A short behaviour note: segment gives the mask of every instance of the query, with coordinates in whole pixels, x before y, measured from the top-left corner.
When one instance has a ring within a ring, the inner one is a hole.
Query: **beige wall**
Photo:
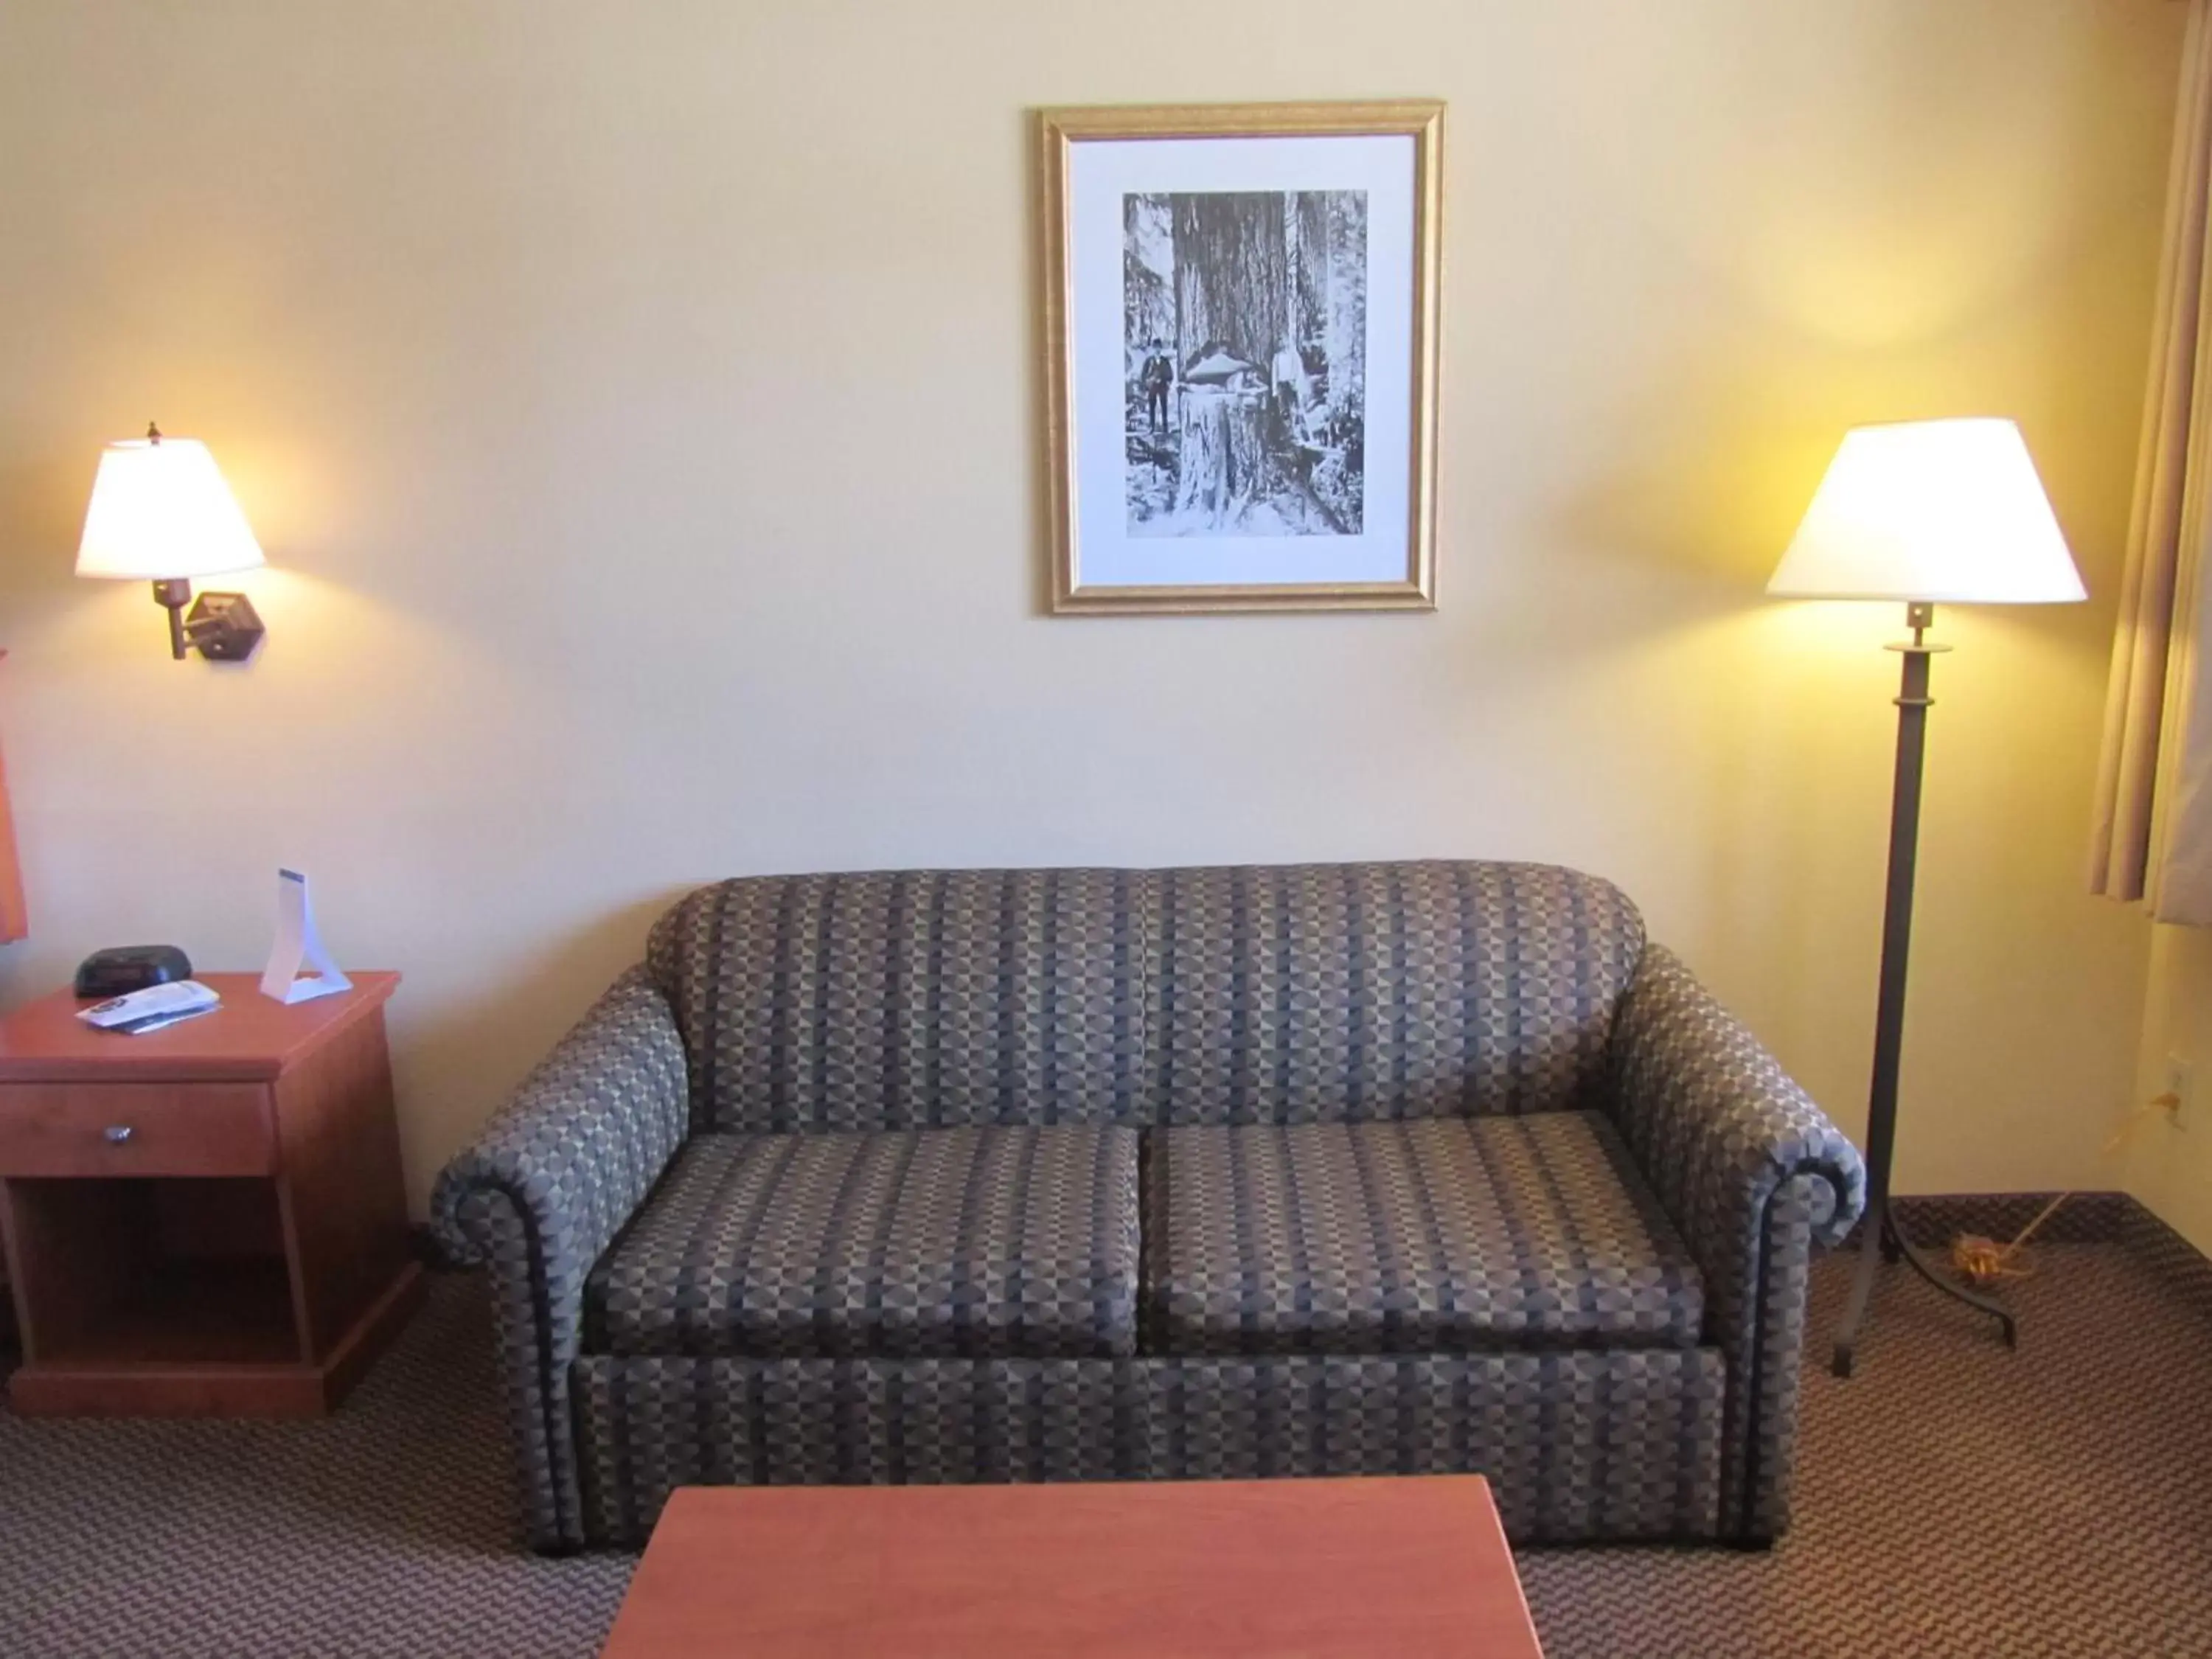
[[[2212,929],[2160,927],[2152,940],[2139,1094],[2146,1102],[2166,1088],[2170,1062],[2179,1060],[2188,1073],[2185,1109],[2178,1127],[2154,1115],[2132,1131],[2126,1156],[2131,1191],[2202,1249],[2212,1255]]]
[[[407,1149],[416,1192],[686,884],[736,872],[933,863],[1261,860],[1431,854],[1546,857],[1613,876],[1850,1128],[1861,1126],[1893,728],[1890,614],[1765,605],[1759,588],[1844,426],[1869,419],[1998,410],[2021,420],[2096,599],[2087,607],[1945,616],[1924,845],[1902,1176],[1917,1188],[2046,1187],[2094,1176],[2097,1141],[2132,1094],[2144,975],[2142,924],[2081,894],[2087,799],[2138,409],[2181,9],[2160,0],[1676,0],[1173,3],[301,3],[9,0],[0,22],[0,705],[30,883],[34,939],[0,953],[0,999],[33,994],[96,944],[175,939],[207,966],[253,965],[266,947],[273,865],[304,865],[343,957],[408,973],[396,1018]],[[1024,106],[1046,102],[1380,95],[1449,100],[1440,616],[1049,621],[1036,615],[1038,397]],[[76,582],[69,563],[97,447],[150,417],[214,445],[275,562],[246,582],[272,633],[250,671],[171,665],[143,589]]]

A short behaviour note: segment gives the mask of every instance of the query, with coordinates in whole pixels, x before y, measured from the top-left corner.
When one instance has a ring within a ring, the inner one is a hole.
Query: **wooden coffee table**
[[[1480,1477],[985,1486],[685,1488],[674,1493],[643,1555],[605,1651],[607,1659],[755,1654],[785,1659],[1540,1659],[1540,1650],[1492,1501]]]

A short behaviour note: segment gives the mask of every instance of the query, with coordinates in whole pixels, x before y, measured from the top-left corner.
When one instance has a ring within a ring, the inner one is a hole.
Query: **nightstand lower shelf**
[[[167,1364],[287,1365],[301,1362],[302,1351],[293,1314],[288,1271],[281,1257],[177,1261],[149,1269],[94,1317],[42,1346],[42,1357],[49,1364],[100,1367],[124,1364]]]
[[[234,1345],[274,1347],[274,1337],[256,1327],[185,1328],[167,1310],[117,1327],[108,1355],[88,1350],[27,1364],[15,1372],[7,1382],[9,1407],[21,1416],[220,1417],[290,1419],[319,1417],[335,1408],[377,1355],[399,1333],[422,1298],[426,1286],[421,1267],[410,1261],[319,1364],[258,1353],[188,1358],[169,1351],[197,1347],[202,1355]]]

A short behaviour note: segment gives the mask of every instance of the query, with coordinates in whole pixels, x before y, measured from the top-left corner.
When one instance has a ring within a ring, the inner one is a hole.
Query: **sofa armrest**
[[[1724,1349],[1730,1370],[1723,1462],[1723,1529],[1746,1539],[1772,1538],[1786,1525],[1789,1473],[1811,1243],[1838,1244],[1864,1209],[1866,1170],[1856,1148],[1735,1018],[1721,1006],[1670,951],[1649,945],[1625,1000],[1612,1037],[1608,1110],[1650,1184],[1683,1236],[1706,1282],[1706,1340]]]
[[[683,1143],[690,1128],[686,1054],[669,1003],[638,967],[621,976],[525,1081],[469,1148],[451,1161],[437,1179],[430,1206],[439,1242],[454,1261],[487,1267],[500,1357],[520,1457],[528,1533],[539,1548],[575,1547],[583,1542],[567,1376],[579,1348],[584,1280],[600,1255],[635,1211]]]
[[[1706,1270],[1735,1265],[1751,1244],[1757,1219],[1780,1184],[1797,1174],[1815,1176],[1827,1190],[1816,1197],[1811,1223],[1814,1237],[1825,1246],[1839,1243],[1859,1217],[1865,1198],[1865,1171],[1859,1152],[1738,1019],[1717,1002],[1671,951],[1648,945],[1620,1011],[1613,1036],[1611,1112],[1643,1171]]]

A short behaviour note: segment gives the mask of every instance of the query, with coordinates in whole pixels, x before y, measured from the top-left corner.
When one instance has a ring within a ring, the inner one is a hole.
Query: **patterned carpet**
[[[1618,1548],[1524,1553],[1521,1567],[1550,1659],[1693,1656],[2196,1655],[2212,1650],[2212,1329],[2118,1245],[2048,1249],[2041,1276],[2023,1286],[2024,1347],[2008,1358],[1980,1323],[1899,1275],[1887,1281],[1857,1379],[1808,1378],[1796,1529],[1771,1555]],[[0,1652],[16,1659],[48,1655],[550,1655],[591,1653],[609,1625],[630,1570],[628,1557],[536,1559],[511,1547],[506,1462],[483,1304],[472,1279],[444,1278],[405,1339],[337,1419],[310,1425],[23,1422],[0,1414]],[[1816,1328],[1832,1322],[1848,1264],[1831,1258],[1815,1268]]]

